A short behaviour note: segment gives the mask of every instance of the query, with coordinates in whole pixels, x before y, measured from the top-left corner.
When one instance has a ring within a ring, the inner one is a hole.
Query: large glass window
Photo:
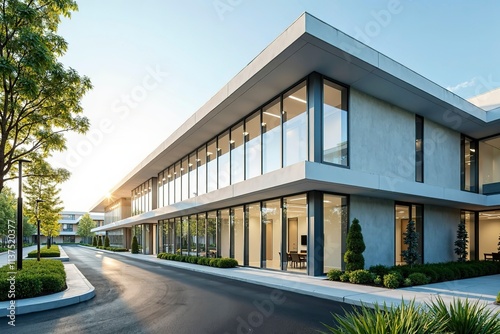
[[[415,142],[415,182],[423,182],[424,176],[424,145],[423,141],[424,121],[421,116],[415,115],[415,135],[416,133]]]
[[[175,196],[174,203],[180,202],[182,199],[181,192],[182,194],[181,181],[181,175],[182,177],[181,170],[181,163],[180,161],[176,163],[175,162],[174,168],[175,188]]]
[[[265,264],[265,268],[281,269],[281,245],[282,237],[281,210],[280,199],[275,199],[277,200],[266,201],[262,203],[262,215],[264,248]]]
[[[180,255],[182,250],[182,229],[181,218],[179,217],[174,219],[174,227],[175,235],[174,239],[175,243],[175,253]]]
[[[342,269],[342,259],[343,255],[342,244],[342,237],[347,231],[348,218],[347,201],[346,196],[342,196],[327,194],[323,194],[324,234],[324,271],[325,273],[332,269]]]
[[[159,207],[159,208],[164,206],[164,201],[163,203],[164,195],[164,173],[163,171],[159,173],[158,178],[158,193],[157,202],[158,200],[157,207]]]
[[[480,141],[479,143],[479,148],[480,152],[479,157],[479,164],[480,192],[484,194],[500,194],[500,136],[495,137]]]
[[[221,250],[220,257],[230,257],[230,213],[229,209],[219,210],[220,220],[220,252]]]
[[[217,150],[216,139],[214,139],[208,143],[207,148],[207,177],[208,181],[207,186],[207,192],[211,192],[217,189]]]
[[[283,166],[287,166],[302,161],[307,160],[308,156],[308,131],[307,108],[307,95],[306,82],[303,82],[283,95]]]
[[[218,137],[217,145],[218,145],[217,149],[218,161],[218,177],[219,181],[218,185],[219,189],[227,186],[230,185],[230,165],[229,148],[230,144],[229,139],[229,131],[226,131]]]
[[[263,108],[262,117],[262,160],[263,173],[267,173],[274,170],[281,168],[281,107],[280,98],[278,98]]]
[[[283,203],[285,215],[286,227],[286,258],[282,258],[288,262],[287,270],[306,272],[307,262],[308,221],[307,212],[307,194],[301,194],[284,198]]]
[[[212,211],[207,213],[207,237],[208,253],[209,257],[216,257],[217,255],[217,213],[216,211]]]
[[[170,205],[175,203],[175,183],[174,178],[175,180],[174,170],[173,166],[172,166],[168,168],[167,178],[168,184],[168,204]]]
[[[347,101],[347,89],[330,81],[324,80],[323,89],[323,161],[326,162],[346,166],[348,166],[348,124]]]
[[[190,250],[189,255],[197,256],[198,254],[198,245],[197,224],[197,217],[196,215],[192,215],[190,216],[189,217],[189,248]]]
[[[395,204],[395,226],[396,236],[395,240],[396,250],[395,258],[396,265],[401,265],[405,263],[402,252],[408,249],[408,245],[404,243],[404,235],[407,231],[408,222],[413,221],[415,224],[415,230],[418,234],[418,249],[420,256],[420,264],[423,260],[423,205],[399,204]]]
[[[206,256],[207,254],[207,247],[205,231],[206,225],[206,215],[204,214],[199,214],[197,217],[198,221],[197,226],[197,232],[198,252],[198,256]]]
[[[184,255],[189,255],[189,220],[187,216],[183,216],[185,217],[182,217],[181,230],[181,254]]]
[[[244,180],[244,162],[245,164],[244,155],[244,127],[243,122],[241,122],[235,126],[231,128],[231,138],[230,142],[231,154],[231,184],[234,184]]]
[[[197,165],[196,152],[194,152],[189,155],[188,165],[189,173],[189,197],[191,198],[197,196]]]
[[[478,253],[476,249],[476,224],[477,226],[476,219],[476,212],[461,210],[461,221],[464,223],[468,238],[468,243],[467,247],[468,253],[467,260],[477,260],[480,258],[477,258]]]
[[[462,166],[461,170],[462,176],[462,190],[473,192],[478,192],[477,169],[477,141],[463,136],[462,139]]]
[[[261,174],[261,137],[260,130],[261,132],[260,112],[256,112],[245,120],[245,141],[246,167],[245,171],[246,175],[246,180]]]
[[[238,262],[239,265],[243,265],[244,261],[244,210],[242,206],[231,209],[231,213],[234,237],[234,257]]]
[[[246,216],[248,227],[248,234],[249,232],[248,240],[249,262],[249,266],[258,267],[262,266],[261,265],[261,212],[259,203],[253,203],[246,206]]]
[[[197,160],[197,175],[198,179],[197,194],[198,196],[206,193],[207,182],[206,171],[206,157],[207,155],[205,146],[202,146],[202,147],[198,149]]]
[[[500,210],[493,210],[495,211],[479,212],[479,226],[477,230],[479,235],[478,234],[477,254],[479,260],[484,260],[486,255],[498,252],[498,246],[500,231]],[[472,240],[473,235],[471,235],[469,240]],[[472,227],[469,228],[472,230]],[[468,217],[472,218],[471,216]]]
[[[182,200],[184,200],[188,199],[189,187],[189,180],[188,182],[189,174],[188,161],[187,157],[186,157],[182,159],[181,165],[181,169],[180,169],[182,177],[181,179],[182,187],[182,192],[181,197],[182,195]]]

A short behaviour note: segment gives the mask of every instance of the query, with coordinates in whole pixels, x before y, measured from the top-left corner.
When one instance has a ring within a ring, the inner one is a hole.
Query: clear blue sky
[[[466,98],[500,87],[500,45],[498,41],[500,1],[420,1],[286,0],[200,0],[190,1],[144,0],[140,2],[128,0],[79,0],[79,10],[61,24],[59,32],[69,44],[68,52],[60,61],[92,79],[94,88],[83,100],[85,112],[92,122],[92,131],[86,136],[68,135],[68,151],[54,156],[54,162],[72,172],[71,180],[62,185],[62,195],[67,210],[87,210],[175,130],[182,122],[202,105],[305,11],[365,43],[418,73]]]

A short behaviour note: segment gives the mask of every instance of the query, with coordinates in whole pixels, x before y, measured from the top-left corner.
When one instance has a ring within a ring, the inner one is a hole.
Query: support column
[[[307,254],[307,274],[311,276],[320,276],[324,274],[324,232],[323,225],[324,227],[323,206],[323,196],[322,192],[316,191],[312,191],[308,193],[308,231]]]
[[[308,85],[307,89],[308,93],[308,106],[309,128],[309,156],[308,160],[312,162],[322,162],[322,128],[323,88],[323,81],[322,77],[319,73],[315,72],[308,76]]]

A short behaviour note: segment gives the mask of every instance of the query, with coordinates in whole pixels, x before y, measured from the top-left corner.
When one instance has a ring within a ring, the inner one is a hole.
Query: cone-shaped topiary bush
[[[420,256],[418,244],[419,234],[416,230],[415,221],[409,221],[406,228],[406,232],[404,233],[403,244],[407,245],[407,249],[401,252],[401,255],[406,263],[410,266],[417,264],[420,260]]]
[[[106,234],[104,241],[104,246],[105,248],[110,247],[110,241],[108,236]]]
[[[360,225],[358,219],[354,218],[348,232],[347,239],[347,250],[344,256],[344,260],[346,264],[346,271],[352,271],[357,270],[364,269],[364,258],[362,254],[366,247],[363,239],[362,230]]]
[[[139,252],[139,248],[137,238],[138,237],[134,236],[132,241],[131,250],[132,254],[138,254]]]
[[[98,236],[98,240],[97,244],[98,248],[100,245],[102,248],[103,245],[101,236]]]
[[[93,239],[92,244],[95,248],[97,245],[97,236],[94,236]]]
[[[467,260],[468,250],[468,234],[465,226],[465,222],[464,221],[460,221],[457,231],[457,239],[454,244],[456,246],[454,250],[456,252],[454,253],[458,255],[458,262],[464,262]]]

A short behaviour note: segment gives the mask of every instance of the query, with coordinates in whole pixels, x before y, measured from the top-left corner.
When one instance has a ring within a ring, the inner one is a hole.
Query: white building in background
[[[90,210],[104,213],[105,224],[94,231],[109,234],[112,245],[130,248],[131,235],[137,235],[144,253],[164,252],[236,258],[240,265],[321,275],[333,268],[343,268],[347,232],[352,219],[359,219],[365,239],[365,265],[394,265],[402,262],[403,234],[409,221],[413,220],[419,233],[419,251],[423,262],[441,262],[455,260],[454,243],[459,222],[464,221],[470,237],[469,259],[483,259],[483,253],[496,252],[500,227],[500,109],[489,103],[488,111],[462,98],[322,21],[305,13],[243,69],[225,86],[110,191],[111,196],[103,196]],[[169,119],[157,119],[152,121],[165,123]],[[199,78],[209,84],[209,78]],[[130,129],[140,134],[142,129]]]

